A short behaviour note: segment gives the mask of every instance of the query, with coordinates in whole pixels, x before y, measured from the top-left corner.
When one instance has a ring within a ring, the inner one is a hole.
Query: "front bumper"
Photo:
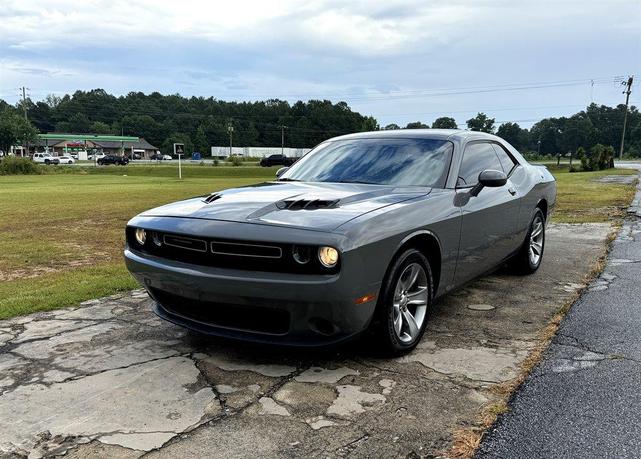
[[[155,301],[155,311],[161,317],[176,324],[207,334],[251,341],[301,346],[323,346],[337,343],[353,337],[366,329],[374,312],[376,300],[357,305],[355,299],[373,293],[378,294],[381,279],[372,281],[364,278],[360,269],[352,269],[346,256],[340,273],[329,275],[315,275],[235,270],[193,265],[142,254],[127,248],[125,254],[127,268],[147,290]]]

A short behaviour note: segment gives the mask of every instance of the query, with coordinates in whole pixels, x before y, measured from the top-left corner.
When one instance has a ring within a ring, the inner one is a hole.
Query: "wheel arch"
[[[547,220],[548,218],[548,204],[547,199],[543,198],[538,201],[537,206],[535,207],[540,208],[544,215],[544,219]]]
[[[396,257],[406,249],[410,247],[413,247],[420,251],[429,261],[433,279],[433,295],[436,295],[440,283],[442,262],[442,251],[441,244],[437,236],[432,232],[428,230],[422,230],[410,234],[402,240],[394,255]]]

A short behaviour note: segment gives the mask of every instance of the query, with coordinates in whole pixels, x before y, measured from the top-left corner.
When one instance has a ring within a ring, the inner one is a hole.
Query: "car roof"
[[[482,132],[457,129],[399,129],[395,130],[381,130],[377,131],[361,132],[335,137],[328,140],[343,140],[369,138],[421,138],[430,139],[453,140],[461,140],[484,139],[498,141],[502,139],[494,135]]]

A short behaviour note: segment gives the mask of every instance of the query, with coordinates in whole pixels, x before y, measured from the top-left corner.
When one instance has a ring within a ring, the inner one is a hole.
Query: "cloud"
[[[141,39],[159,39],[163,41],[190,39],[222,44],[249,45],[273,41],[316,44],[368,54],[400,51],[414,43],[427,39],[438,41],[454,32],[453,23],[461,24],[473,16],[474,9],[460,5],[450,6],[434,2],[412,2],[405,0],[381,2],[338,2],[315,0],[305,2],[292,0],[266,1],[237,0],[232,2],[206,2],[186,0],[180,2],[143,0],[129,1],[117,0],[86,2],[63,0],[24,0],[3,14],[3,38],[14,47],[36,50],[54,49],[62,45],[118,43]]]
[[[345,100],[358,110],[377,116],[383,123],[433,119],[437,113],[461,113],[461,120],[476,110],[497,109],[496,119],[523,119],[576,111],[559,107],[588,104],[591,96],[599,102],[614,104],[620,97],[620,89],[603,84],[595,88],[579,87],[505,93],[428,96],[426,90],[588,78],[641,72],[640,39],[641,4],[635,6],[626,0],[604,2],[584,0],[450,0],[306,0],[163,1],[150,0],[20,0],[0,9],[0,96],[12,101],[15,86],[30,85],[34,96],[99,87],[118,94],[136,90],[250,100],[275,97],[292,99],[323,98]],[[399,93],[418,95],[405,98],[386,97]]]

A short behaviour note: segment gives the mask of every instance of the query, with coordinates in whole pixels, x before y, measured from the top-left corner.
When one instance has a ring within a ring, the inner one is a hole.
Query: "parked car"
[[[150,160],[155,160],[159,161],[166,160],[170,160],[174,159],[169,155],[166,155],[159,153],[155,153],[157,154],[153,154],[150,156]]]
[[[264,167],[268,167],[276,165],[287,166],[291,166],[296,160],[293,158],[288,158],[287,156],[280,154],[273,154],[260,160],[260,166]]]
[[[97,160],[98,165],[107,165],[111,164],[120,165],[127,165],[130,159],[125,156],[111,155],[105,155]]]
[[[71,156],[60,156],[58,158],[61,164],[74,164],[75,161],[73,157]]]
[[[515,273],[534,273],[542,263],[546,225],[556,200],[556,182],[546,167],[529,164],[517,150],[498,136],[472,131],[427,129],[410,131],[382,131],[347,135],[325,141],[292,166],[279,170],[275,181],[217,192],[156,208],[136,216],[127,223],[125,258],[128,269],[155,300],[155,312],[162,318],[202,333],[261,342],[313,346],[339,343],[367,332],[375,344],[394,356],[411,351],[422,337],[435,299],[507,262]]]
[[[73,153],[68,156],[70,156],[75,160],[77,161],[79,157],[78,153]]]
[[[162,160],[173,160],[173,157],[170,155],[164,154],[166,155],[162,155]]]
[[[49,153],[43,152],[45,153],[34,153],[32,160],[35,161],[33,162],[48,164],[46,165],[52,164],[56,165],[60,163],[59,159],[58,158],[53,156]]]
[[[105,154],[101,152],[102,153],[91,154],[93,155],[88,155],[88,160],[92,161],[100,159],[105,157],[106,156]]]

